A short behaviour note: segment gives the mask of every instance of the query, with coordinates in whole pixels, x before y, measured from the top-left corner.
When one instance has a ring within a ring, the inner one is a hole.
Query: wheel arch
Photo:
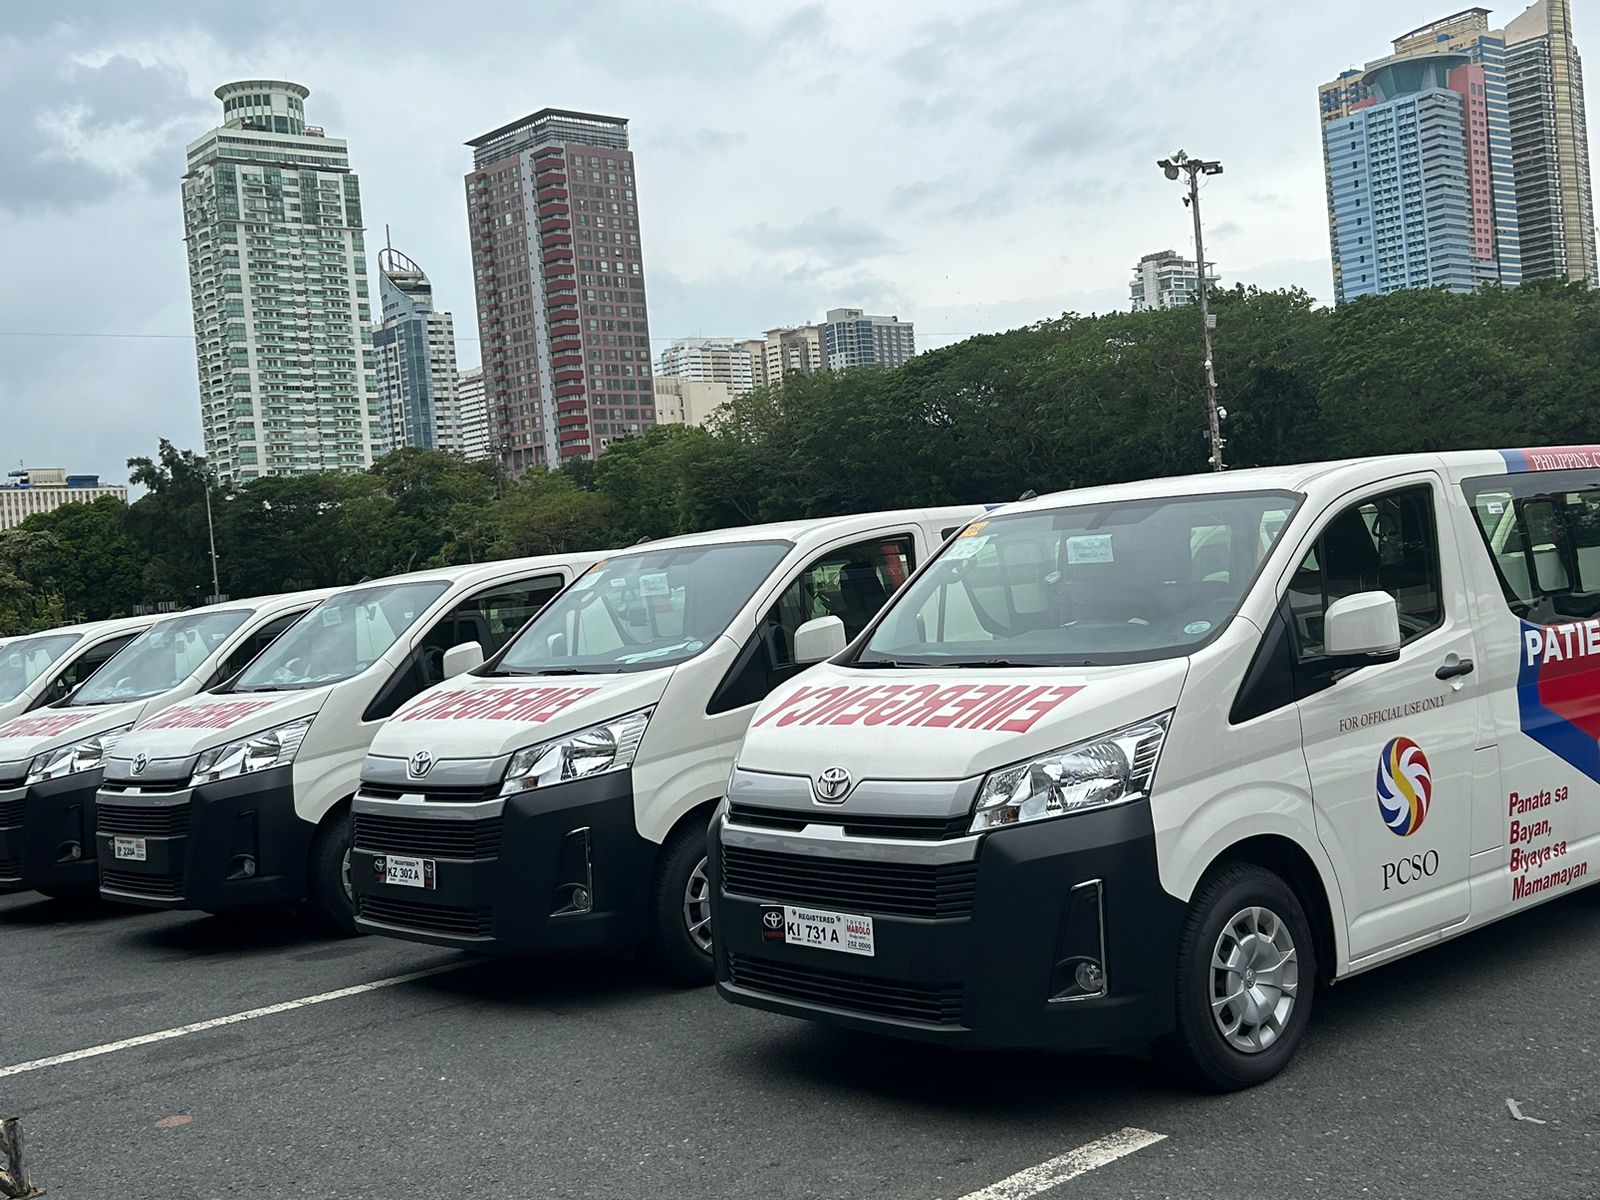
[[[1246,863],[1268,870],[1282,878],[1295,893],[1311,926],[1320,979],[1328,981],[1340,974],[1346,950],[1337,891],[1329,887],[1317,862],[1299,842],[1283,834],[1265,833],[1244,838],[1229,845],[1214,856],[1201,873],[1201,879],[1207,878],[1221,867]]]

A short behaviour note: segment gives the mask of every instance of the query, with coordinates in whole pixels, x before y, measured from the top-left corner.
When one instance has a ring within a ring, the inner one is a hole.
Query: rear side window
[[[1571,620],[1585,620],[1600,614],[1600,471],[1562,471],[1481,478],[1465,481],[1462,487],[1477,528],[1492,561],[1508,608],[1519,617],[1534,624],[1553,624]]]

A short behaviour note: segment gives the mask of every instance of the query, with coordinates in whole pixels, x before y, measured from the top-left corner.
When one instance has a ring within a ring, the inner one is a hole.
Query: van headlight
[[[516,752],[507,769],[500,795],[507,796],[579,778],[625,769],[632,764],[653,709],[643,710]]]
[[[196,786],[292,763],[314,719],[314,714],[202,752],[197,760],[191,782]]]
[[[30,764],[26,784],[31,785],[99,768],[103,765],[104,757],[132,727],[130,723],[37,755]]]
[[[1147,798],[1171,717],[1169,712],[990,773],[981,786],[970,831],[977,832],[1102,808]]]

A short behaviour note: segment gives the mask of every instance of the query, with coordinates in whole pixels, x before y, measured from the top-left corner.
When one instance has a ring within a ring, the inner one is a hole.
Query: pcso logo
[[[1388,742],[1382,752],[1376,778],[1377,799],[1381,816],[1390,830],[1398,836],[1407,837],[1417,832],[1425,821],[1431,802],[1432,783],[1430,766],[1421,748],[1409,738],[1397,737]]]

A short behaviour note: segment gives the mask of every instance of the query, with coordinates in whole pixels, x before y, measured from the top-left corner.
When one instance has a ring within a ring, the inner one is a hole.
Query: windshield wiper
[[[1000,658],[976,660],[957,660],[938,664],[942,666],[956,668],[1033,668],[1072,665],[1088,665],[1084,663],[1070,664],[1062,663],[1022,662]]]
[[[840,664],[848,668],[869,670],[882,669],[922,669],[932,667],[939,664],[921,662],[911,662],[892,659],[886,659],[864,660],[858,659],[854,661]]]

